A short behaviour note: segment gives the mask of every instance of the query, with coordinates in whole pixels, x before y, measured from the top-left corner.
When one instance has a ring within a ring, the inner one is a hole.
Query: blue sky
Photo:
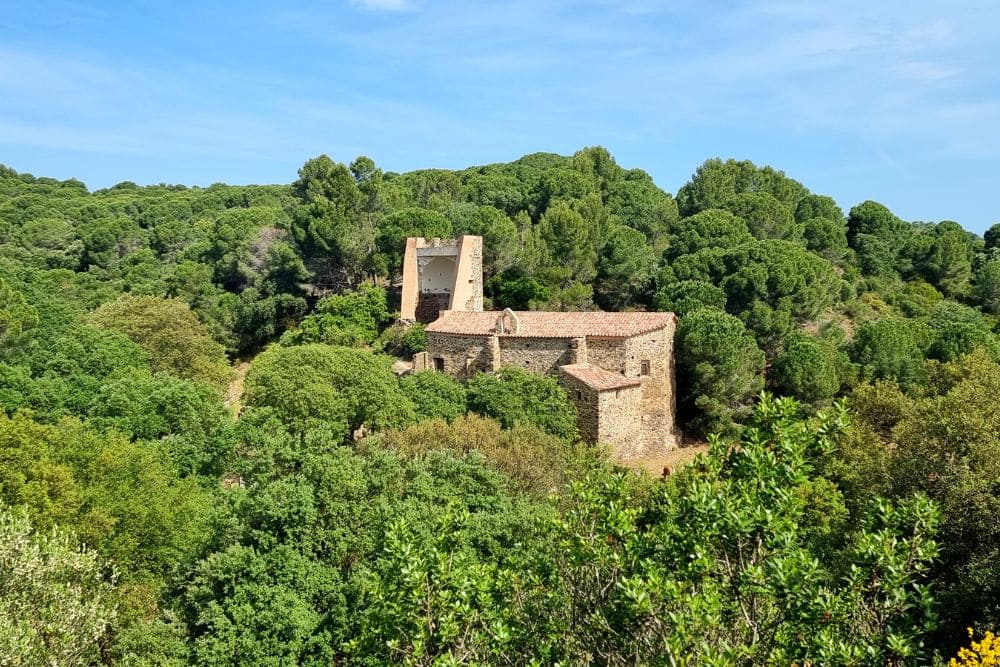
[[[0,1],[0,163],[38,175],[81,178],[93,189],[128,180],[144,183],[288,183],[305,160],[322,152],[346,162],[363,153],[389,171],[434,167],[454,168],[510,160],[535,150],[569,154],[586,145],[605,145],[623,166],[645,168],[664,189],[675,192],[707,157],[734,157],[772,165],[847,208],[865,199],[877,199],[908,220],[953,219],[978,232],[1000,220],[1000,6],[996,0],[799,0],[553,1],[347,0],[340,2],[106,2]]]

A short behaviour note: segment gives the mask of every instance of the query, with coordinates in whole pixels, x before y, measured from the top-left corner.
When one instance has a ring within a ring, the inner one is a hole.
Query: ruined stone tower
[[[442,311],[483,311],[483,288],[482,267],[483,245],[482,236],[463,236],[458,239],[442,239],[408,238],[405,246],[403,266],[403,285],[401,297],[400,319],[428,323],[435,321]]]

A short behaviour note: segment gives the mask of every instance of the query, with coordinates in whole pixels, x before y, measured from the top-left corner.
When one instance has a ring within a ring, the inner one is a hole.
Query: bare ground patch
[[[233,377],[228,385],[225,393],[224,404],[232,413],[234,417],[238,417],[242,408],[242,398],[244,387],[244,381],[248,370],[250,366],[250,362],[245,360],[239,360],[233,367]]]
[[[640,458],[627,462],[626,466],[635,470],[642,470],[655,477],[664,476],[665,469],[672,472],[689,463],[699,454],[708,452],[708,444],[703,442],[695,442],[680,447],[664,454],[659,454]]]

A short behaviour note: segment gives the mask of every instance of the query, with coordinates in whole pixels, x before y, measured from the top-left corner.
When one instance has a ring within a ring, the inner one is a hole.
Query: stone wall
[[[517,367],[537,374],[548,375],[557,374],[559,366],[572,363],[572,354],[570,348],[571,339],[549,338],[520,338],[500,337],[500,365]]]
[[[599,404],[600,397],[599,393],[578,379],[564,372],[559,372],[559,381],[576,407],[578,414],[577,425],[581,438],[587,442],[598,442],[600,433],[599,418],[600,411]]]
[[[412,360],[412,371],[417,372],[434,369],[430,357],[428,353],[425,351],[415,353]]]
[[[565,388],[578,413],[577,425],[581,438],[588,442],[597,442],[608,447],[615,461],[626,461],[644,455],[643,436],[637,432],[637,427],[641,422],[642,390],[640,386],[624,387],[617,389],[598,391],[565,372],[559,372],[559,383]]]
[[[641,362],[647,359],[650,363],[650,376],[663,376],[672,374],[673,362],[673,344],[675,323],[670,322],[665,328],[625,340],[624,359],[625,374],[629,377],[639,377],[641,373]]]
[[[464,235],[458,240],[458,252],[456,274],[453,290],[453,297],[450,309],[457,310],[478,312],[483,310],[483,239],[479,236]]]
[[[448,309],[451,298],[450,293],[425,293],[421,292],[418,296],[414,315],[416,321],[426,324],[433,322],[440,316],[440,311]]]
[[[610,447],[611,456],[617,461],[626,461],[646,454],[643,434],[637,433],[637,427],[641,422],[642,387],[634,386],[600,392],[598,402],[598,436],[597,441]]]
[[[585,348],[580,350],[580,338],[526,338],[428,333],[428,366],[435,369],[438,358],[444,371],[465,381],[480,371],[490,372],[504,366],[513,366],[539,374],[557,376],[579,411],[578,426],[583,439],[608,445],[614,458],[620,461],[667,452],[677,446],[673,346],[675,321],[663,329],[627,339],[587,338]],[[590,364],[640,381],[640,385],[599,392],[558,369],[562,365],[579,363],[581,354]],[[644,362],[648,362],[648,374],[644,374]]]
[[[592,437],[594,417],[590,414],[596,409],[597,435],[596,440],[610,447],[613,457],[620,461],[668,452],[676,447],[678,438],[675,422],[674,350],[673,346],[675,321],[663,329],[627,339],[604,339],[591,337],[587,339],[587,354],[589,363],[612,372],[622,372],[626,377],[638,379],[641,386],[595,393],[596,403],[589,401],[586,393],[582,393],[577,406],[585,412],[580,419],[581,434]],[[579,382],[562,374],[561,381],[568,389],[577,390]],[[643,362],[648,362],[648,375],[643,374]],[[577,395],[571,392],[571,399]]]
[[[587,356],[590,364],[611,372],[621,373],[625,368],[626,346],[626,340],[620,339],[605,339],[593,337],[586,338],[587,346]]]
[[[670,322],[665,329],[629,339],[626,345],[626,374],[630,377],[638,377],[641,381],[642,394],[639,414],[642,451],[646,454],[664,453],[677,447],[674,353],[673,347],[675,322]],[[642,376],[642,361],[649,361],[649,375]]]
[[[438,357],[444,359],[445,371],[463,380],[480,371],[492,371],[504,366],[514,366],[536,374],[549,375],[557,374],[559,366],[572,363],[571,339],[498,337],[448,334],[428,332],[427,350],[431,358]],[[490,342],[495,340],[499,346],[499,359],[494,360],[489,348]]]
[[[437,256],[421,257],[418,247],[418,259],[419,291],[423,293],[446,294],[450,295],[454,290],[456,282],[456,256]]]
[[[406,240],[404,251],[402,274],[402,284],[400,294],[400,319],[407,321],[414,321],[416,317],[415,313],[419,294],[419,276],[417,262],[417,248],[418,238],[411,237]]]
[[[466,380],[473,376],[476,372],[493,370],[486,347],[490,338],[481,336],[466,336],[428,332],[427,352],[431,360],[431,368],[435,367],[435,359],[440,359],[444,366],[443,370],[461,380]]]

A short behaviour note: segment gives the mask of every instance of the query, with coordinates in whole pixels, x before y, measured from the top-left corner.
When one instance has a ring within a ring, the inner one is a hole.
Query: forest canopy
[[[282,185],[141,186],[128,182],[91,192],[79,181],[38,177],[0,166],[0,619],[0,664],[137,665],[412,664],[930,664],[999,626],[1000,422],[1000,222],[979,237],[952,221],[906,221],[877,201],[837,202],[767,165],[710,158],[671,194],[640,169],[625,169],[602,147],[588,147],[570,156],[536,153],[502,164],[393,173],[363,155],[345,163],[320,154]],[[423,327],[398,322],[393,299],[406,236],[482,235],[487,307],[559,310],[673,310],[680,318],[675,342],[679,427],[706,452],[662,481],[611,465],[601,447],[578,442],[575,408],[556,381],[510,368],[463,383],[434,372],[397,375],[393,365],[427,346]]]

